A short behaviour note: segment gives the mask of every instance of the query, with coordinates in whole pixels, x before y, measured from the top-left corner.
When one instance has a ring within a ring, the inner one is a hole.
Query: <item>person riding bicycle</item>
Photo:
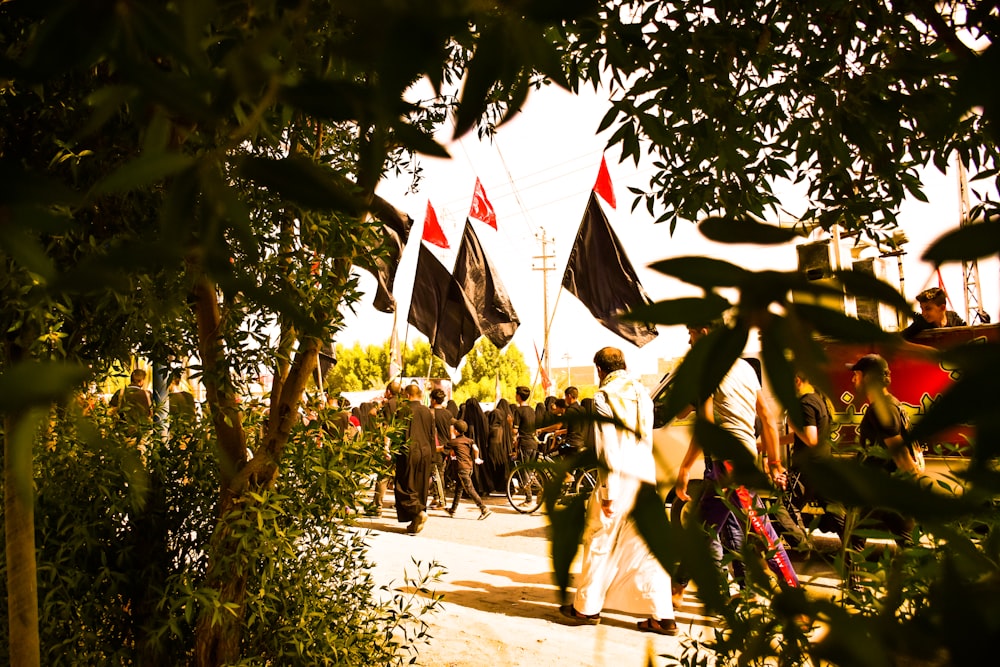
[[[539,445],[536,435],[535,411],[527,402],[530,397],[531,389],[526,386],[517,386],[516,391],[517,406],[513,410],[513,423],[517,447],[517,454],[522,462],[529,462],[536,459]],[[531,485],[527,484],[525,488],[525,496],[524,505],[530,505],[533,499]]]

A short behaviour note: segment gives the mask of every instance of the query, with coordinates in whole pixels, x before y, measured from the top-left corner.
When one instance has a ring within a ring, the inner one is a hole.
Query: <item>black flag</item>
[[[418,258],[409,313],[407,321],[429,338],[433,353],[443,359],[449,366],[456,368],[464,356],[470,351],[481,334],[475,312],[460,285],[434,255],[421,243]]]
[[[640,348],[658,335],[652,325],[620,320],[621,315],[638,306],[651,303],[609,222],[598,202],[596,195],[592,192],[565,270],[562,286],[577,297],[604,326]]]
[[[372,207],[372,211],[377,220],[383,223],[382,230],[383,244],[389,251],[383,256],[376,255],[377,248],[368,248],[364,257],[360,258],[358,266],[372,273],[377,279],[377,290],[372,306],[381,312],[390,313],[395,312],[395,300],[392,293],[396,271],[409,236],[413,221],[408,215],[398,210],[379,197],[375,197]]]
[[[471,224],[467,219],[455,264],[454,277],[463,289],[477,316],[480,330],[498,349],[504,348],[512,338],[519,325],[519,320],[501,281],[473,229]]]

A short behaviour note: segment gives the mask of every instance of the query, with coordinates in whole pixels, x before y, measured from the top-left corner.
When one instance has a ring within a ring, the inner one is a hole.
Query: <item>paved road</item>
[[[412,590],[406,583],[406,572],[412,577],[419,569],[414,560],[425,568],[433,562],[445,569],[432,591],[443,595],[442,609],[430,619],[431,644],[421,650],[416,665],[435,666],[495,665],[537,667],[572,665],[600,667],[645,667],[649,656],[680,655],[680,638],[643,634],[635,630],[636,616],[604,612],[601,625],[576,627],[564,625],[558,610],[558,591],[552,579],[547,537],[547,519],[543,514],[523,515],[516,513],[501,496],[486,499],[495,515],[478,522],[478,509],[465,501],[454,520],[441,510],[432,510],[426,528],[417,536],[405,534],[405,524],[398,524],[390,507],[382,518],[362,520],[362,526],[370,531],[370,558],[375,564],[374,575],[378,583],[400,590]],[[685,635],[704,636],[712,627],[693,594],[688,592],[676,618]],[[804,576],[813,586],[825,587],[834,583],[822,576]],[[651,664],[659,666],[669,661],[657,656]],[[578,572],[578,561],[571,570]]]

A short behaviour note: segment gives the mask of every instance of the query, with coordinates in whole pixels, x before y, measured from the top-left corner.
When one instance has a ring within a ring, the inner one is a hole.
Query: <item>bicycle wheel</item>
[[[574,493],[588,497],[593,492],[597,485],[598,473],[598,468],[589,468],[591,469],[577,471],[573,487]]]
[[[544,486],[544,480],[540,472],[532,467],[519,464],[509,474],[507,482],[507,498],[512,507],[520,513],[531,513],[537,510],[542,504],[542,494]]]

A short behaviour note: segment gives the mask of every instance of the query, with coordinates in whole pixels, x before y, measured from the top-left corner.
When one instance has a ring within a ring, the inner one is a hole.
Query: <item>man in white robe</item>
[[[596,454],[608,469],[601,474],[600,484],[589,500],[587,523],[583,537],[584,549],[582,571],[578,577],[574,603],[560,608],[561,613],[576,624],[596,624],[603,608],[647,617],[637,625],[641,631],[675,635],[677,631],[672,602],[670,577],[653,555],[629,516],[641,485],[657,483],[652,446],[653,404],[645,388],[627,375],[624,357],[618,348],[607,347],[598,351],[594,359],[601,385],[594,399],[596,414],[616,421],[595,424]]]

